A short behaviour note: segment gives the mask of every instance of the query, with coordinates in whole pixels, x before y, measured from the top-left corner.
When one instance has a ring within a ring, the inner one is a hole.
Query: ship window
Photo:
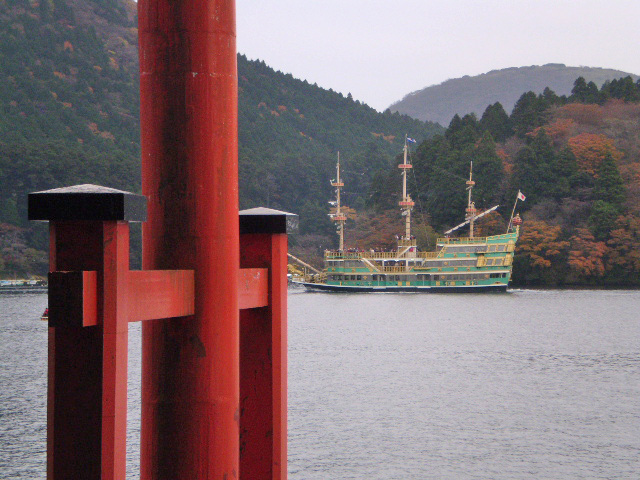
[[[356,280],[360,281],[361,279],[362,281],[362,277],[361,275],[357,275]]]

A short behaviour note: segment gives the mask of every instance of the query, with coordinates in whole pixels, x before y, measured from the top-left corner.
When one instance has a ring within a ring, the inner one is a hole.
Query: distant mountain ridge
[[[492,71],[479,75],[450,79],[438,85],[434,85],[411,93],[389,107],[392,112],[398,112],[425,121],[435,121],[446,127],[455,114],[462,115],[473,112],[479,117],[489,105],[499,101],[509,113],[523,92],[532,91],[540,94],[548,86],[558,95],[569,95],[574,82],[578,77],[584,77],[587,82],[592,81],[599,87],[606,81],[628,76],[632,77],[634,81],[638,79],[638,75],[612,69],[588,67],[568,67],[563,64],[547,64],[539,66],[515,67]]]

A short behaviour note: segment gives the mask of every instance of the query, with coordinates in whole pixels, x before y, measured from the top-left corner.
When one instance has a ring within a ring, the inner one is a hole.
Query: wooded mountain
[[[491,71],[484,74],[447,80],[441,84],[427,87],[421,90],[410,93],[390,106],[391,111],[406,114],[418,119],[437,122],[447,126],[455,114],[462,116],[468,113],[474,113],[479,117],[488,105],[499,102],[507,112],[511,111],[517,100],[523,92],[531,91],[538,94],[548,87],[560,96],[569,94],[577,77],[583,77],[587,82],[592,81],[600,88],[605,81],[630,76],[637,81],[637,75],[610,69],[586,67],[568,67],[562,64],[549,64],[540,66],[517,67]]]
[[[464,212],[464,189],[470,161],[474,160],[475,199],[478,207],[503,206],[478,224],[479,234],[503,232],[518,188],[528,197],[520,209],[525,221],[514,264],[514,280],[520,284],[640,286],[640,83],[629,75],[599,84],[582,77],[572,78],[570,92],[559,96],[548,81],[540,94],[521,86],[512,110],[493,100],[480,100],[482,115],[454,115],[447,129],[390,111],[381,113],[351,98],[275,71],[261,62],[238,56],[239,81],[240,193],[242,208],[263,205],[300,214],[301,234],[290,237],[292,250],[308,259],[335,245],[336,235],[327,215],[337,150],[341,151],[347,210],[347,245],[366,248],[393,244],[394,235],[402,231],[399,211],[400,180],[397,167],[405,133],[418,140],[420,146],[411,153],[410,193],[416,201],[415,228],[421,247],[432,246],[436,233],[461,222]],[[44,225],[26,222],[26,193],[78,183],[92,183],[139,192],[140,188],[139,103],[135,4],[127,0],[5,0],[0,3],[0,276],[24,275],[47,270],[47,232]],[[563,65],[539,68],[567,70]],[[132,237],[139,244],[139,230]]]
[[[416,202],[415,233],[421,247],[433,247],[434,231],[442,232],[462,221],[467,200],[465,186],[472,160],[475,183],[474,198],[477,208],[486,209],[499,204],[499,209],[480,220],[476,233],[480,236],[505,232],[516,194],[521,189],[527,199],[517,207],[524,220],[514,262],[513,282],[522,285],[591,285],[640,286],[640,83],[629,76],[603,83],[602,89],[580,77],[575,80],[569,96],[558,96],[548,87],[539,96],[532,92],[522,93],[509,116],[499,102],[489,105],[479,119],[474,114],[455,115],[445,133],[423,142],[414,153],[410,192]],[[358,216],[347,230],[347,245],[366,249],[382,245],[389,247],[394,243],[393,234],[401,231],[397,202],[401,194],[397,171],[391,169],[374,177],[370,199],[374,214]],[[380,228],[374,220],[387,217],[394,228]]]
[[[93,183],[136,192],[140,190],[139,95],[136,3],[129,0],[3,0],[0,4],[0,276],[46,270],[47,231],[43,226],[26,221],[26,196],[29,192],[82,183]],[[291,211],[301,215],[302,232],[331,230],[325,210],[338,149],[342,154],[345,176],[349,181],[351,199],[362,204],[374,170],[387,166],[401,149],[405,133],[421,141],[440,131],[441,127],[398,114],[381,113],[353,99],[277,72],[262,63],[238,56],[239,83],[239,124],[240,196],[242,208],[260,205]]]

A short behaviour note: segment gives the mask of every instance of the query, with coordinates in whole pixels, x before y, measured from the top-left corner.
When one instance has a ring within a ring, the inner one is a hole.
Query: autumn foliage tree
[[[579,283],[585,278],[599,279],[605,275],[605,257],[608,251],[608,248],[605,242],[597,241],[588,229],[578,228],[570,240],[570,247],[569,251],[568,262],[571,272],[568,278],[568,283]]]
[[[576,159],[578,167],[592,176],[595,177],[600,166],[605,157],[609,156],[615,161],[620,160],[624,155],[615,147],[613,139],[602,134],[582,133],[569,139],[568,144]]]
[[[608,251],[605,261],[610,283],[621,285],[628,284],[636,284],[637,280],[640,276],[640,219],[632,216],[619,217],[616,223],[616,228],[610,233],[610,237],[607,241]]]
[[[562,227],[554,226],[542,221],[528,221],[522,231],[517,248],[517,256],[514,265],[514,282],[526,277],[529,283],[541,285],[554,285],[561,284],[564,279],[564,272],[561,266],[566,260],[568,249],[571,243],[563,238]]]

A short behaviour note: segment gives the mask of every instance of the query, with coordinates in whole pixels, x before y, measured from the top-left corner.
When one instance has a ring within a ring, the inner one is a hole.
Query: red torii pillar
[[[47,479],[75,478],[111,480],[124,479],[126,468],[126,432],[128,323],[136,321],[182,325],[194,316],[194,270],[129,271],[129,221],[144,221],[146,214],[145,197],[94,185],[81,185],[29,194],[29,219],[50,221],[49,326],[49,374],[47,452]],[[232,455],[238,464],[237,477],[248,480],[261,479],[284,480],[287,475],[287,338],[286,299],[287,237],[297,226],[297,216],[274,210],[259,208],[240,212],[241,254],[242,267],[239,271],[237,287],[241,324],[237,374],[239,379],[238,432],[219,440],[228,446],[241,445]],[[157,456],[155,460],[161,465],[187,463],[175,452],[168,452],[169,458]],[[217,459],[207,451],[193,457],[198,464],[215,463]],[[178,478],[212,478],[184,467]],[[177,422],[173,411],[169,408],[156,419],[162,422]],[[166,478],[166,471],[155,463],[151,478]],[[173,378],[168,376],[164,380],[172,383]],[[181,421],[186,414],[179,411]]]
[[[87,186],[30,194],[30,219],[52,221],[51,234],[48,478],[123,479],[125,470],[126,418],[126,326],[129,321],[143,320],[143,346],[141,464],[141,479],[286,479],[286,277],[286,213],[270,211],[244,212],[248,229],[243,230],[241,270],[237,165],[237,73],[235,39],[235,5],[233,0],[140,0],[138,4],[140,41],[142,188],[148,199],[148,221],[143,227],[143,271],[128,271],[128,221],[143,220],[134,207],[143,201],[128,193]]]
[[[144,221],[146,214],[146,202],[144,197],[113,189],[91,185],[81,185],[29,194],[29,219],[50,221],[49,326],[47,433],[47,479],[125,479],[126,468],[127,352],[129,322],[158,318],[179,317],[193,313],[193,271],[129,271],[129,221]]]
[[[141,114],[142,190],[149,200],[148,222],[143,226],[143,269],[190,269],[195,271],[195,311],[192,317],[169,322],[148,322],[142,326],[142,389],[141,476],[142,480],[211,479],[233,479],[239,477],[239,399],[240,339],[238,293],[239,257],[237,106],[238,99],[234,0],[140,0],[138,4]]]

